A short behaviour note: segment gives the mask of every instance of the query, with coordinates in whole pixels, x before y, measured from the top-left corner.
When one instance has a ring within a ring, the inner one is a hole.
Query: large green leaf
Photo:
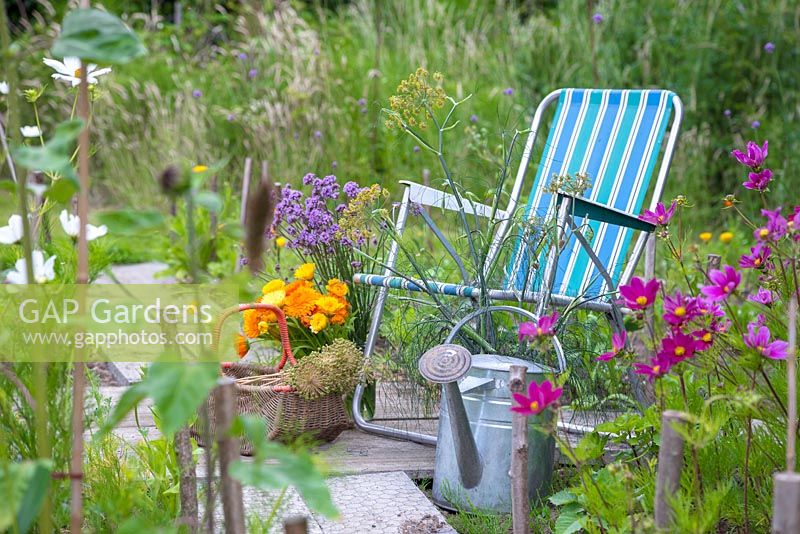
[[[0,467],[0,492],[4,497],[0,502],[0,531],[12,530],[15,525],[18,532],[27,532],[32,526],[46,495],[50,484],[52,465],[51,460],[36,460],[8,464]]]
[[[116,64],[125,63],[147,51],[135,33],[118,18],[110,13],[96,9],[77,9],[68,13],[63,22],[60,35],[52,47],[51,52],[54,56],[63,57],[74,56],[86,60],[107,64]]]
[[[205,401],[209,393],[216,384],[219,377],[219,365],[211,363],[186,363],[156,362],[151,365],[142,383],[146,389],[148,396],[153,399],[161,418],[162,432],[167,435],[171,435],[190,420],[196,413],[201,404]]]
[[[332,500],[324,478],[315,466],[313,458],[308,452],[302,451],[293,452],[281,444],[270,441],[266,438],[267,433],[266,424],[262,419],[251,416],[239,416],[236,425],[242,427],[247,438],[253,443],[255,452],[255,462],[246,462],[238,461],[230,466],[230,474],[244,484],[263,489],[278,489],[288,486],[294,486],[302,496],[309,508],[328,517],[336,518],[339,514]]]
[[[78,136],[83,127],[83,122],[80,118],[59,123],[55,130],[54,136],[43,145],[37,146],[20,146],[12,149],[12,156],[18,164],[30,170],[36,170],[56,173],[71,181],[77,188],[77,178],[71,162],[71,147]]]
[[[213,213],[219,213],[222,209],[223,206],[222,201],[219,195],[213,192],[205,190],[195,192],[195,202],[209,211]]]
[[[573,534],[583,530],[583,525],[584,515],[582,510],[578,504],[570,504],[559,509],[559,515],[555,523],[553,532],[556,534]]]

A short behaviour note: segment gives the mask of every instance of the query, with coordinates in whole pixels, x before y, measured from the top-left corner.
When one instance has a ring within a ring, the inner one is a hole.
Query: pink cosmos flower
[[[650,381],[663,376],[667,374],[673,365],[669,359],[663,358],[661,356],[657,356],[651,360],[650,364],[640,363],[634,363],[635,373],[644,375],[648,377]]]
[[[748,180],[742,184],[745,188],[762,192],[766,190],[768,185],[772,180],[773,172],[769,169],[764,169],[759,172],[750,172],[748,175]]]
[[[629,308],[635,310],[644,309],[652,305],[655,301],[660,285],[657,279],[653,279],[645,283],[640,277],[633,277],[628,285],[619,285],[619,291],[624,305]]]
[[[773,241],[776,241],[783,237],[788,231],[788,221],[780,213],[782,208],[779,207],[774,210],[770,210],[762,209],[761,212],[763,216],[767,218],[767,223],[765,227],[768,231],[767,237]]]
[[[731,154],[738,162],[747,167],[757,169],[761,167],[768,154],[768,141],[765,140],[761,147],[756,143],[752,141],[748,141],[746,148],[746,154],[739,150],[733,150]]]
[[[658,352],[658,357],[675,364],[690,358],[693,356],[697,346],[695,339],[691,336],[678,331],[666,337],[662,341],[662,349]]]
[[[711,317],[716,320],[718,318],[724,317],[725,313],[720,304],[714,301],[709,300],[701,297],[697,297],[698,310],[702,315],[706,316]]]
[[[748,326],[748,333],[743,335],[744,343],[764,357],[772,359],[785,359],[787,356],[788,343],[781,340],[770,341],[771,333],[768,327],[751,322]]]
[[[612,350],[603,353],[595,359],[601,361],[608,361],[612,359],[624,349],[626,345],[627,335],[626,331],[612,333]]]
[[[705,295],[708,300],[715,301],[725,300],[738,286],[741,280],[740,273],[736,271],[731,265],[725,265],[722,270],[713,270],[707,275],[712,283],[711,285],[701,287],[701,292]]]
[[[691,335],[695,338],[696,351],[702,351],[708,348],[713,345],[714,338],[714,334],[711,330],[705,329],[700,329],[692,332]]]
[[[537,415],[550,406],[556,403],[562,394],[564,388],[560,387],[554,389],[553,385],[550,381],[546,380],[540,385],[533,381],[528,384],[528,396],[518,393],[512,393],[513,398],[519,404],[511,407],[512,411],[528,416]]]
[[[551,336],[555,334],[555,326],[559,317],[558,312],[555,312],[551,315],[547,315],[540,317],[536,323],[530,322],[522,322],[519,326],[518,335],[520,342],[525,338],[533,338],[541,336]]]
[[[767,306],[769,306],[773,303],[775,299],[775,295],[771,290],[759,287],[756,293],[749,295],[746,300]]]
[[[668,296],[664,298],[664,319],[673,326],[680,326],[699,315],[699,311],[697,301],[694,297],[688,296],[683,296],[679,290],[672,296]]]
[[[739,261],[739,268],[748,268],[759,269],[764,268],[771,254],[771,248],[758,242],[755,247],[751,247],[749,255],[742,255]]]
[[[668,225],[676,210],[677,202],[673,201],[669,208],[666,208],[662,202],[657,203],[655,210],[645,210],[639,217],[639,219],[652,224],[662,226]]]

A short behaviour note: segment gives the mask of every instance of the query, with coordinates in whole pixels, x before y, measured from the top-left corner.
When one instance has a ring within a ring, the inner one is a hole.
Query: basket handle
[[[296,365],[296,360],[293,355],[290,343],[287,325],[284,312],[279,308],[271,304],[261,303],[248,303],[233,306],[222,311],[213,331],[213,340],[212,349],[215,353],[218,350],[222,327],[226,319],[232,315],[252,309],[258,309],[269,310],[275,314],[278,326],[282,348],[282,357],[276,369],[281,370],[288,360],[292,365]],[[230,362],[224,362],[223,367],[232,365]]]

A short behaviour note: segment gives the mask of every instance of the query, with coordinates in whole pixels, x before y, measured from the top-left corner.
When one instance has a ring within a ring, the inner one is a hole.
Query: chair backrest
[[[545,220],[552,216],[551,195],[544,190],[554,175],[587,173],[592,186],[584,195],[589,200],[636,215],[641,212],[673,108],[675,115],[651,201],[651,208],[659,201],[673,152],[682,115],[680,99],[672,92],[661,90],[628,90],[562,89],[550,94],[537,110],[512,196],[519,195],[527,172],[528,163],[544,108],[557,99],[557,105],[545,145],[529,195],[525,215],[529,219],[538,218]],[[559,256],[552,294],[570,297],[594,298],[609,291],[590,257],[573,236]],[[631,276],[632,268],[626,269],[626,261],[637,261],[645,241],[641,235],[633,254],[628,255],[633,233],[631,229],[592,221],[588,223],[591,248],[605,266],[615,285]],[[542,276],[532,276],[529,270],[531,263],[531,247],[525,245],[525,240],[518,238],[506,272],[505,289],[538,291]],[[546,260],[546,250],[539,255],[540,275]],[[575,223],[580,226],[584,221],[576,217]]]

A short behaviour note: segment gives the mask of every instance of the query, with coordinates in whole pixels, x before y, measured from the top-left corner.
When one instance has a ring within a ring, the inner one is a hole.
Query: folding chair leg
[[[352,414],[356,427],[366,432],[397,439],[404,439],[423,444],[436,445],[436,437],[424,434],[397,429],[368,422],[362,415],[362,401],[366,389],[364,383],[359,383],[355,391],[352,403]],[[370,327],[364,349],[364,362],[369,363],[378,338],[380,325],[388,293],[388,287],[381,287],[377,296]],[[406,189],[395,226],[395,231],[398,236],[402,235],[408,215],[410,204],[410,190]],[[387,268],[383,274],[390,276],[396,263],[400,245],[395,240],[391,246],[386,262]]]

